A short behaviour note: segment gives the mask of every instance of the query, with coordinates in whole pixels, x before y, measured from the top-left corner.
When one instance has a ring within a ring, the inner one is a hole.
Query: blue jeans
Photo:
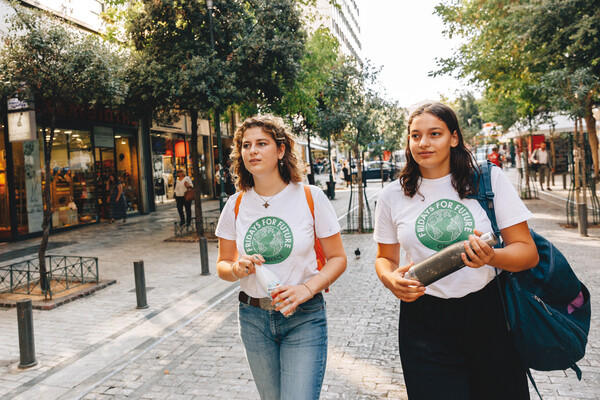
[[[242,303],[239,304],[239,321],[240,335],[245,348],[247,359],[259,393],[262,400],[314,400],[319,398],[325,371],[327,355],[327,327],[325,302],[322,296],[316,296],[298,307],[297,311],[287,319],[278,311],[268,311]]]

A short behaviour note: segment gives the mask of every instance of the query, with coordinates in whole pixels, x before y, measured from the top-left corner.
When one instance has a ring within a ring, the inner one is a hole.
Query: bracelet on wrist
[[[312,289],[305,283],[301,284],[304,285],[309,291],[311,295],[311,297],[315,297],[313,296],[315,295]]]
[[[326,275],[319,271],[318,274],[319,275],[323,276],[326,280],[327,278],[328,283],[328,287],[332,285],[332,282],[331,281]]]

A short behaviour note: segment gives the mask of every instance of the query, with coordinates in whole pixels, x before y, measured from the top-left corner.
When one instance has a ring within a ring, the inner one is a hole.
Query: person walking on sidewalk
[[[191,200],[187,201],[185,199],[185,193],[192,188],[193,188],[193,184],[189,176],[186,176],[184,171],[181,169],[177,169],[177,178],[174,193],[175,191],[176,204],[180,219],[180,226],[187,225],[188,227],[191,223]],[[183,210],[185,206],[185,219],[184,214]]]
[[[538,261],[537,251],[528,229],[527,222],[531,215],[500,168],[492,168],[492,183],[496,216],[506,247],[499,249],[491,248],[478,237],[493,229],[487,215],[476,199],[468,199],[467,195],[478,192],[472,180],[476,167],[473,156],[465,146],[456,115],[452,109],[440,103],[421,105],[410,117],[408,123],[407,163],[398,180],[384,188],[378,198],[374,236],[377,243],[376,272],[382,283],[400,300],[399,345],[403,373],[409,399],[457,399],[516,400],[529,398],[526,372],[519,359],[507,328],[499,291],[495,279],[495,268],[511,271],[520,271],[534,267]],[[463,241],[465,249],[462,257],[465,267],[425,287],[415,280],[405,279],[404,275],[413,264],[458,241]],[[400,267],[400,246],[406,250],[410,264]]]
[[[112,173],[109,175],[109,179],[107,183],[107,191],[109,194],[109,201],[110,205],[109,212],[109,223],[113,223],[117,219],[123,219],[123,222],[126,222],[126,218],[127,206],[122,182],[121,181],[116,174]]]
[[[492,149],[492,152],[487,155],[487,159],[497,166],[502,167],[502,161],[500,153],[499,154],[498,149],[495,145]]]
[[[229,198],[220,217],[216,231],[219,240],[217,270],[220,278],[229,281],[240,281],[242,290],[239,294],[239,329],[246,356],[261,399],[278,399],[311,400],[319,398],[327,359],[327,325],[324,299],[321,292],[332,284],[345,270],[347,263],[335,211],[322,190],[309,185],[314,204],[314,220],[308,205],[304,187],[302,170],[292,137],[280,118],[264,115],[246,119],[235,132],[232,162],[237,188],[242,190]],[[257,280],[256,267],[271,270],[282,283],[269,297]],[[322,270],[318,270],[315,249],[315,235],[320,239],[327,261]],[[284,316],[279,310],[290,305]]]
[[[532,155],[532,160],[534,164],[537,164],[538,168],[537,168],[539,175],[539,181],[541,190],[544,190],[544,180],[546,180],[546,187],[548,191],[551,191],[550,185],[551,175],[554,171],[553,159],[550,153],[546,149],[547,146],[545,142],[542,142],[539,148],[535,150]]]

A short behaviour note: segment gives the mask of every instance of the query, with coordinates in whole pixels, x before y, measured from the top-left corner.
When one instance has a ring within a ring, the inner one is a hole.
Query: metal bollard
[[[136,309],[143,309],[148,308],[146,297],[146,289],[144,268],[144,264],[142,260],[134,262],[134,270],[136,291],[137,305]]]
[[[20,359],[19,368],[27,368],[35,366],[38,363],[35,357],[34,332],[33,330],[32,303],[31,299],[25,299],[17,301],[17,307],[18,329],[19,337]]]
[[[201,261],[201,275],[210,275],[209,268],[208,254],[207,245],[207,238],[203,236],[199,238],[200,257]]]
[[[587,208],[586,204],[582,203],[578,203],[578,225],[580,236],[588,237],[588,234]]]

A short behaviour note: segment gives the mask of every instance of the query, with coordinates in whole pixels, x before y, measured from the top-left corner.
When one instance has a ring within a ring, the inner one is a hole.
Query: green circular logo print
[[[459,202],[446,199],[441,199],[432,204],[423,211],[416,221],[415,231],[420,242],[428,248],[438,251],[460,240],[467,240],[474,227],[474,219],[469,209]]]
[[[293,237],[291,229],[286,222],[279,218],[275,217],[263,217],[254,222],[250,227],[244,237],[244,249],[247,254],[261,254],[264,258],[266,264],[276,264],[285,260],[290,254],[293,247]]]

